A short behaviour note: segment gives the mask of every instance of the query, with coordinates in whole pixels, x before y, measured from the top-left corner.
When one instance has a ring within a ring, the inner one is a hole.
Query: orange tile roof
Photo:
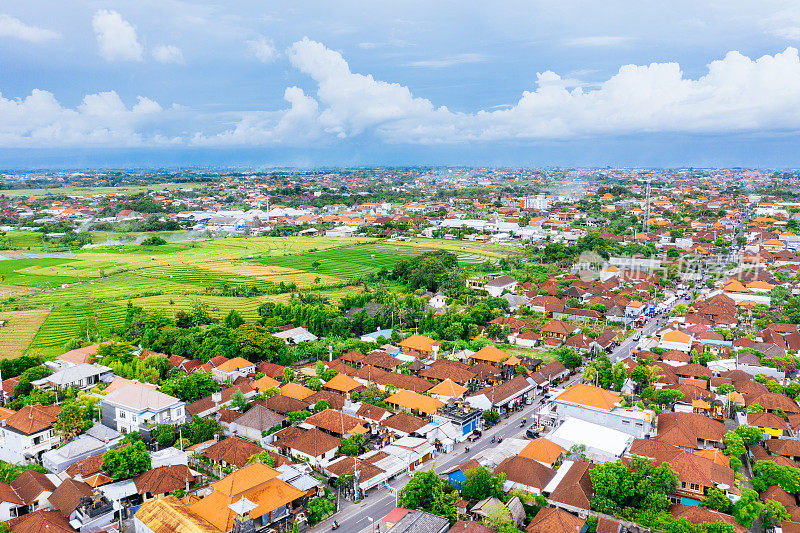
[[[494,363],[498,363],[509,357],[509,354],[491,345],[488,345],[481,349],[470,357],[472,359],[486,361]]]
[[[385,403],[394,404],[407,409],[411,409],[430,414],[435,413],[438,408],[443,406],[444,403],[434,398],[406,390],[401,390],[385,399]]]
[[[568,388],[554,399],[557,400],[593,407],[606,410],[613,410],[616,404],[621,403],[621,397],[614,393],[601,388],[586,384],[577,384]]]
[[[539,438],[528,443],[519,453],[519,455],[545,464],[552,465],[560,456],[568,451],[551,441],[543,438]]]
[[[281,395],[300,400],[307,398],[309,396],[313,395],[315,391],[302,385],[292,382],[290,382],[280,387]]]

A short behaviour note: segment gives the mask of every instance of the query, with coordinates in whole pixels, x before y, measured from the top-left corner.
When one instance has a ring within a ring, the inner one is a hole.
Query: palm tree
[[[645,366],[647,373],[648,383],[652,385],[653,384],[663,377],[664,377],[664,373],[662,368],[656,365],[651,365],[646,367]]]

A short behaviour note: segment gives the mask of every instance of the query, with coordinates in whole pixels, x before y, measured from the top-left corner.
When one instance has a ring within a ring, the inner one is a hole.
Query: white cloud
[[[485,55],[476,53],[464,53],[436,59],[412,61],[406,64],[406,66],[426,68],[445,68],[462,64],[477,63],[485,61],[487,59]]]
[[[618,46],[629,42],[631,38],[620,36],[588,36],[586,37],[572,38],[566,39],[562,42],[567,46],[582,47],[607,47]]]
[[[61,35],[57,32],[51,30],[28,25],[18,19],[5,14],[0,14],[0,37],[10,37],[34,43],[40,43],[59,38]]]
[[[135,28],[128,22],[116,11],[103,9],[97,11],[94,15],[92,23],[101,56],[108,61],[142,61],[144,56],[144,48],[138,39]]]
[[[615,75],[591,88],[572,86],[578,81],[564,78],[550,71],[539,73],[533,90],[524,92],[515,104],[505,109],[480,110],[474,113],[456,113],[414,95],[403,85],[376,80],[370,75],[352,73],[343,56],[320,43],[305,39],[293,44],[287,52],[291,63],[314,80],[318,87],[315,100],[319,110],[314,123],[329,137],[346,138],[370,132],[384,141],[406,143],[454,143],[474,141],[488,142],[570,138],[641,133],[677,133],[726,134],[740,132],[775,132],[800,129],[800,59],[795,48],[753,60],[737,52],[730,52],[722,59],[711,62],[705,75],[697,79],[685,78],[678,63],[654,63],[644,66],[624,65]],[[248,134],[254,139],[277,139],[276,124],[247,120],[247,135],[242,124],[222,136],[229,141],[235,131],[238,139],[247,142]],[[304,119],[307,125],[314,106],[306,100]],[[283,116],[298,112],[293,105]],[[285,141],[302,131],[286,135]],[[285,122],[281,131],[288,131]]]
[[[264,63],[270,63],[276,60],[279,54],[272,40],[262,37],[258,38],[260,39],[246,41],[251,51],[258,60]]]
[[[166,64],[180,64],[184,63],[184,58],[181,49],[178,48],[172,45],[162,45],[155,48],[151,51],[151,53],[154,59],[158,62]]]
[[[136,146],[160,144],[174,141],[158,135],[148,136],[139,131],[150,126],[152,122],[162,120],[163,111],[159,103],[140,96],[137,103],[129,109],[123,103],[116,92],[112,91],[86,95],[81,103],[75,109],[62,107],[52,93],[36,89],[23,99],[8,99],[0,95],[0,146],[8,147],[105,146]]]
[[[317,146],[357,137],[375,142],[440,144],[526,142],[548,139],[594,138],[658,133],[713,134],[759,133],[776,135],[800,132],[800,56],[795,48],[753,59],[734,51],[708,64],[706,74],[696,78],[686,77],[677,63],[621,66],[616,74],[590,87],[579,86],[580,81],[548,71],[538,73],[531,89],[522,93],[516,102],[504,108],[494,107],[470,113],[456,112],[413,94],[407,86],[375,79],[369,74],[353,73],[343,56],[320,43],[305,39],[292,44],[286,52],[291,65],[311,78],[317,90],[307,93],[295,86],[286,88],[283,96],[288,105],[282,110],[203,115],[186,108],[163,109],[157,102],[143,97],[128,108],[114,91],[88,95],[77,108],[63,108],[51,93],[37,90],[24,99],[0,98],[0,146],[122,145],[133,146],[184,142],[202,146],[265,145]],[[185,119],[197,133],[183,138],[170,137],[165,131],[187,131]],[[233,116],[233,125],[220,132],[220,125],[230,122]]]

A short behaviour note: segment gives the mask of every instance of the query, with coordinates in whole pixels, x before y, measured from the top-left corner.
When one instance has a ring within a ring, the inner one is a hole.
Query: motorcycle
[[[332,525],[332,530],[336,530],[340,527],[337,521],[334,521]]]
[[[465,453],[468,453],[469,451],[469,447],[467,446],[465,446]]]

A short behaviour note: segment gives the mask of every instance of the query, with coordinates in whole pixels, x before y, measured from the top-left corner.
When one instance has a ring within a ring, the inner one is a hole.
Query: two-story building
[[[53,426],[57,416],[61,411],[62,407],[57,405],[48,406],[34,405],[28,405],[0,422],[0,459],[8,462],[20,464],[28,464],[40,462],[42,454],[60,445],[60,437],[54,433]]]
[[[160,424],[166,424],[179,425],[186,421],[185,403],[179,399],[138,384],[131,384],[118,389],[102,398],[100,402],[102,422],[103,424],[124,434],[135,431],[140,431],[149,435],[149,430]]]

